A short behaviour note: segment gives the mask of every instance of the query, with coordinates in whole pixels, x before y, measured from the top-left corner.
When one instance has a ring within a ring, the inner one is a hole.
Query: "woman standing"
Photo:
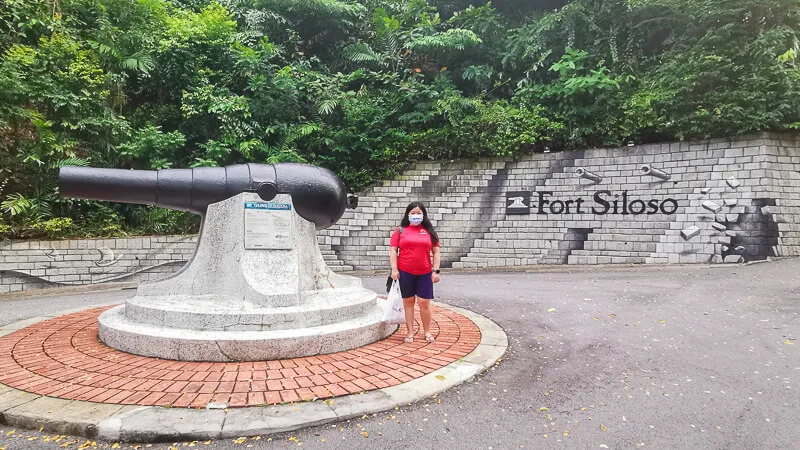
[[[407,331],[407,336],[403,342],[413,342],[414,333],[413,326],[415,299],[418,300],[423,330],[426,342],[435,342],[430,332],[431,318],[430,301],[433,297],[433,284],[440,281],[440,248],[439,239],[429,219],[425,206],[419,202],[412,202],[407,207],[399,228],[394,229],[390,242],[390,261],[392,270],[391,279],[398,280],[404,303]]]

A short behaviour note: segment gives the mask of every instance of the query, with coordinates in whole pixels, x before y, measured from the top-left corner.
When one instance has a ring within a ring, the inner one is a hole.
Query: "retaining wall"
[[[10,241],[0,242],[0,294],[9,292],[54,287],[128,281],[141,282],[163,278],[179,270],[193,255],[197,240],[196,236],[159,236],[149,237],[47,241]]]
[[[768,133],[731,140],[722,139],[531,155],[515,159],[420,163],[397,179],[389,180],[360,195],[359,208],[348,212],[335,226],[319,234],[322,249],[335,257],[344,267],[359,269],[387,269],[389,233],[398,225],[407,204],[414,199],[425,203],[442,240],[442,267],[465,268],[546,264],[698,263],[740,262],[800,254],[800,142],[796,135]]]

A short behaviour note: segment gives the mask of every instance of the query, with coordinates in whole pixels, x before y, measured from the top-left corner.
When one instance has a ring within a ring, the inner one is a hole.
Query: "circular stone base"
[[[371,312],[358,318],[319,326],[268,331],[234,330],[223,331],[201,330],[192,330],[135,322],[126,317],[124,304],[102,313],[99,318],[99,337],[102,342],[113,348],[138,355],[183,361],[209,361],[218,362],[266,360],[324,354],[347,350],[383,339],[395,331],[397,326],[382,322],[382,312],[374,305]]]

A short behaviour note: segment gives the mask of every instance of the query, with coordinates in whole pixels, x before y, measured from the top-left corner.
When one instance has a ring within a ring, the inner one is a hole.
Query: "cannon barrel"
[[[65,197],[153,205],[170,209],[188,211],[203,215],[210,204],[232,197],[243,192],[256,192],[263,200],[271,200],[278,193],[291,194],[296,212],[303,218],[314,223],[318,230],[330,227],[339,220],[348,204],[346,188],[340,179],[332,172],[326,169],[309,165],[289,163],[271,164],[245,164],[222,167],[205,167],[190,169],[138,170],[111,169],[68,166],[61,168],[59,174],[60,194]]]

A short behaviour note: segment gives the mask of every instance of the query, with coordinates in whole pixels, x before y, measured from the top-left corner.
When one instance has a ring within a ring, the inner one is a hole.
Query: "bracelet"
[[[433,273],[440,274],[441,270],[440,272],[440,269],[435,269],[434,268]]]

